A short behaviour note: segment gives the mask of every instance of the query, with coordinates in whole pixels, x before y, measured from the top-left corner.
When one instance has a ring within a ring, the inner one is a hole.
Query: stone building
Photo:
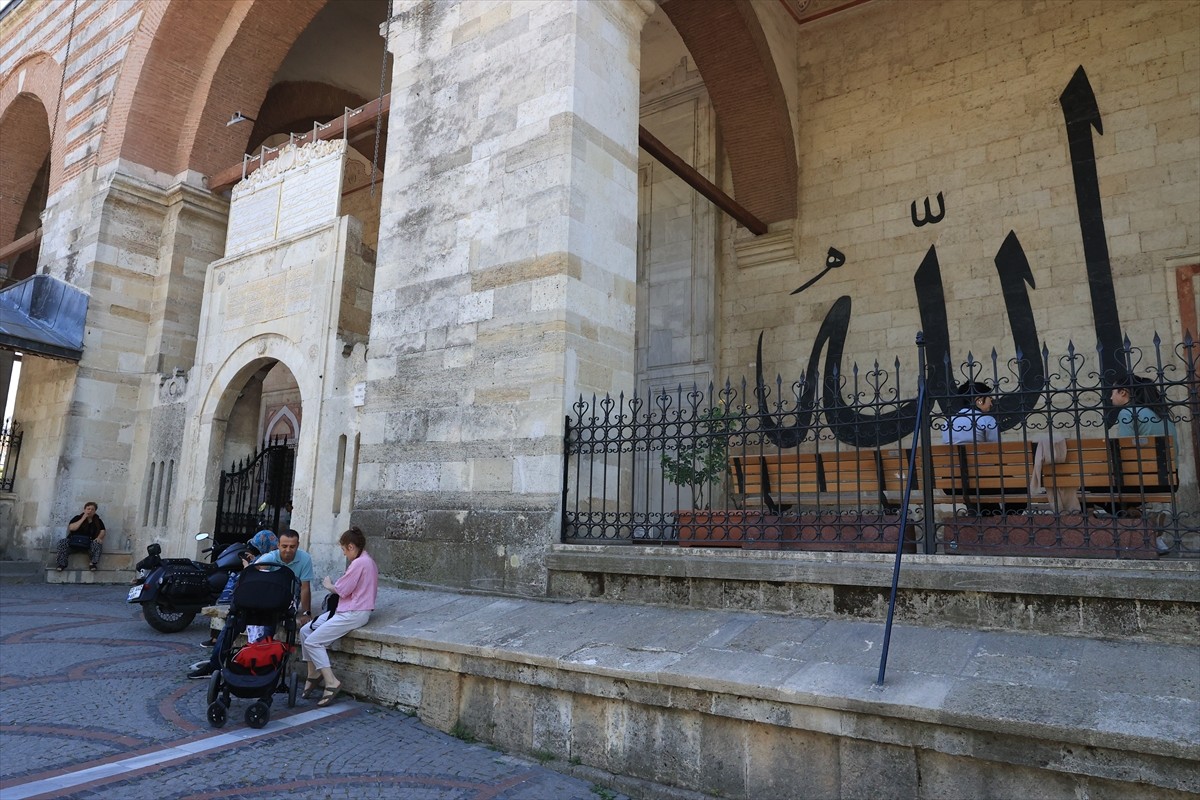
[[[593,594],[604,554],[581,557],[562,543],[565,420],[580,395],[651,394],[662,387],[801,373],[822,330],[840,330],[843,363],[915,361],[914,335],[940,310],[953,356],[1077,345],[1094,355],[1096,342],[1177,343],[1197,330],[1200,259],[1200,4],[1189,0],[6,0],[0,9],[0,400],[16,385],[14,418],[24,433],[13,493],[0,496],[0,548],[6,558],[42,559],[84,500],[99,500],[117,570],[154,540],[171,553],[195,553],[191,535],[217,525],[222,476],[275,436],[289,453],[283,492],[254,497],[254,513],[273,513],[286,502],[321,575],[339,566],[338,532],[359,524],[386,575],[402,581],[530,596]],[[996,260],[1003,247],[1018,247],[1030,266],[1018,289],[1030,311],[1018,320]],[[1195,435],[1189,428],[1178,461],[1181,495],[1196,503]],[[638,553],[622,561],[607,596],[641,570]],[[714,552],[708,574],[737,573],[735,562]],[[799,568],[816,585],[837,558]],[[740,602],[731,590],[711,604]]]
[[[388,573],[408,579],[537,595],[546,591],[545,548],[559,537],[563,418],[576,396],[739,377],[754,372],[759,333],[770,373],[797,375],[815,331],[840,294],[853,303],[844,352],[857,360],[909,358],[919,319],[912,272],[936,243],[954,348],[984,352],[1011,339],[991,259],[1010,230],[1018,236],[1036,279],[1030,294],[1037,339],[1056,349],[1107,331],[1177,341],[1196,320],[1194,281],[1200,233],[1197,103],[1199,11],[1193,2],[839,2],[832,0],[391,3],[381,0],[212,3],[20,0],[6,3],[0,25],[0,131],[4,145],[0,230],[8,283],[36,274],[60,280],[87,298],[86,322],[76,356],[23,346],[15,413],[25,435],[5,548],[16,556],[42,553],[83,499],[99,498],[122,550],[135,551],[154,538],[184,549],[191,532],[214,526],[219,472],[280,431],[295,445],[294,523],[320,558],[334,559],[333,535],[353,520],[371,532]],[[263,162],[242,160],[383,96],[389,110],[350,128],[340,190],[318,209],[300,183],[279,218],[299,220],[263,239],[258,211],[231,225],[229,186]],[[1081,66],[1103,114],[1093,138],[1112,279],[1107,305],[1088,293],[1061,93]],[[638,124],[741,205],[765,231],[755,235],[638,147]],[[831,246],[847,263],[797,299],[788,291],[819,271]],[[1181,465],[1183,481],[1195,484],[1194,458]]]

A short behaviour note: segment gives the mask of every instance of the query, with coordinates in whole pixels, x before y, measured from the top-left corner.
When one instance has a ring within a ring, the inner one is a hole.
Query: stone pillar
[[[164,378],[190,369],[194,356],[203,278],[207,263],[220,255],[224,237],[224,202],[190,184],[120,161],[94,175],[90,172],[58,190],[46,210],[41,267],[90,293],[83,357],[77,365],[28,355],[24,360],[15,415],[27,432],[21,466],[21,500],[16,535],[32,550],[49,546],[85,500],[96,499],[109,531],[109,552],[131,548],[166,531],[186,537],[160,521],[158,530],[146,531],[146,487],[150,460],[168,465],[179,456],[184,405],[178,397],[172,410],[158,401]]]
[[[564,415],[580,392],[629,391],[633,386],[636,255],[638,84],[641,28],[653,6],[649,1],[503,0],[455,3],[422,1],[401,3],[391,23],[391,50],[395,54],[391,114],[355,521],[367,530],[385,571],[402,578],[531,594],[544,592],[543,552],[559,536]]]

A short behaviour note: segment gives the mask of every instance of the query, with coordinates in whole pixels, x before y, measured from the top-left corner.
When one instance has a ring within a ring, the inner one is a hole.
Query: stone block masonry
[[[399,4],[391,27],[394,64],[392,104],[388,157],[411,165],[396,175],[382,208],[360,477],[355,521],[380,536],[381,567],[390,573],[447,583],[538,595],[545,589],[544,550],[557,536],[565,400],[581,391],[610,391],[632,383],[635,287],[637,76],[640,28],[650,7],[626,1],[611,3],[505,2]]]

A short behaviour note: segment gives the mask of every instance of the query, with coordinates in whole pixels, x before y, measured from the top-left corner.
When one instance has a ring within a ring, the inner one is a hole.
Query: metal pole
[[[925,446],[921,453],[921,487],[923,502],[922,533],[923,547],[925,554],[936,553],[936,531],[934,509],[934,481],[931,450],[932,438],[929,417],[932,404],[927,402],[918,407],[918,430],[924,433]],[[927,395],[928,384],[926,380],[927,365],[923,332],[917,334],[918,360],[918,386],[925,388],[918,394]],[[913,450],[918,448],[914,436]]]
[[[926,384],[923,367],[918,374],[918,389],[916,422],[914,426],[913,445],[910,455],[899,519],[899,532],[891,586],[891,590],[878,675],[876,685],[883,686],[898,587],[898,581],[905,542],[905,531],[910,499],[911,489],[914,478],[916,457],[920,442],[926,395]],[[923,363],[924,332],[918,332],[916,340],[920,355],[918,363]],[[927,517],[932,511],[928,506],[925,511]]]

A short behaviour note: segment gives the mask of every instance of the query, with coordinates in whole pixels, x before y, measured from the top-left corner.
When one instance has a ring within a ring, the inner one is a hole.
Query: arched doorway
[[[258,530],[269,529],[277,533],[291,526],[292,493],[295,476],[295,452],[299,440],[302,415],[301,392],[292,372],[280,361],[270,360],[226,387],[225,394],[233,399],[224,430],[222,467],[217,488],[216,514],[213,529],[217,545],[245,541]]]

